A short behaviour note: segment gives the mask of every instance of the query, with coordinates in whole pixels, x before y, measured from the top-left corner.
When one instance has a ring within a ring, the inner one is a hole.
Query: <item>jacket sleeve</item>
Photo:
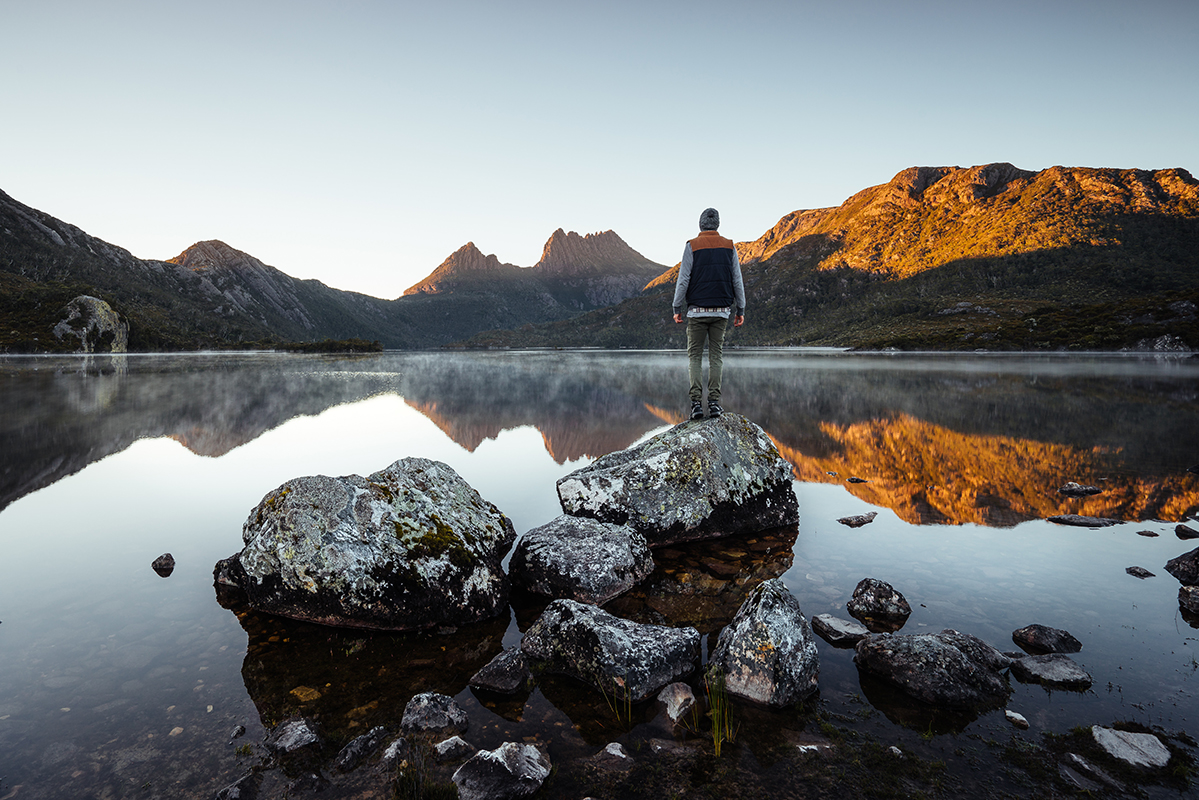
[[[672,305],[674,314],[681,314],[685,312],[686,296],[689,283],[693,260],[690,241],[685,246],[679,269],[679,273]]]
[[[733,284],[736,309],[735,314],[738,316],[744,316],[746,302],[742,276],[739,260],[736,250],[734,248],[733,255]]]

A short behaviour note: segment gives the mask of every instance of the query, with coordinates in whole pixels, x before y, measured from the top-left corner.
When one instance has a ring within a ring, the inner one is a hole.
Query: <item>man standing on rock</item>
[[[709,354],[708,409],[709,417],[718,417],[724,412],[720,405],[723,358],[723,342],[729,317],[733,316],[734,328],[744,323],[745,295],[738,256],[733,241],[718,235],[719,215],[715,208],[706,208],[699,218],[700,235],[686,243],[681,261],[673,304],[673,320],[681,324],[684,320],[684,303],[686,308],[691,410],[690,418],[694,420],[704,418],[702,356],[706,340]]]

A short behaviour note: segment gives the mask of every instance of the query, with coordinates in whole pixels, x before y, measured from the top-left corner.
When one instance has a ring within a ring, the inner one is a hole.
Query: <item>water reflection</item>
[[[1199,476],[1185,471],[1199,449],[1199,364],[1111,359],[1069,361],[1041,358],[983,359],[899,359],[846,355],[800,360],[786,353],[732,353],[725,405],[763,425],[803,482],[843,483],[852,475],[868,481],[848,486],[852,493],[911,522],[1007,526],[1064,512],[1129,519],[1179,520],[1199,511]],[[685,362],[675,354],[465,353],[330,357],[263,354],[65,359],[6,359],[0,363],[0,402],[6,410],[1,431],[0,507],[147,437],[171,437],[199,455],[218,457],[291,419],[386,392],[396,393],[470,453],[505,430],[531,426],[539,432],[550,455],[559,465],[624,448],[656,428],[683,420]],[[1103,493],[1082,499],[1066,498],[1055,491],[1068,480],[1098,485]]]

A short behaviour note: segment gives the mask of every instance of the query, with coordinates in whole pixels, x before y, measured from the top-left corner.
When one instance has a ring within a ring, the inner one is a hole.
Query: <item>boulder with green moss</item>
[[[370,476],[313,476],[291,479],[264,497],[242,527],[243,550],[215,565],[216,584],[241,590],[250,606],[265,612],[327,625],[388,630],[410,630],[459,625],[489,618],[506,611],[510,584],[501,563],[516,538],[512,522],[445,464],[421,458],[405,458]]]
[[[749,532],[796,524],[799,518],[798,505],[792,486],[792,468],[761,428],[741,415],[725,414],[718,418],[684,422],[632,448],[608,454],[556,482],[563,510],[570,515],[595,518],[603,522],[629,525],[643,535],[651,547]]]

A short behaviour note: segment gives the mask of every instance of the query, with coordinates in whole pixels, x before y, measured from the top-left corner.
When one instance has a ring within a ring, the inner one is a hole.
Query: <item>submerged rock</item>
[[[822,614],[813,617],[811,623],[814,631],[835,647],[848,647],[869,636],[871,632],[864,626],[854,621],[841,619],[828,614]]]
[[[1076,653],[1081,651],[1082,643],[1067,631],[1039,624],[1033,624],[1013,631],[1012,638],[1015,643],[1028,653],[1035,655],[1051,653]]]
[[[524,635],[521,646],[533,669],[568,675],[586,682],[608,694],[636,702],[647,698],[678,678],[692,671],[700,658],[700,635],[695,628],[673,628],[638,623],[616,617],[595,606],[559,598],[550,604]]]
[[[875,634],[857,643],[854,660],[859,669],[877,676],[899,688],[909,695],[929,705],[960,709],[977,709],[1003,705],[1012,691],[996,666],[1004,657],[996,650],[975,637],[953,631],[946,631],[939,634],[896,635]]]
[[[550,773],[551,763],[548,757],[533,745],[511,742],[506,742],[493,751],[479,751],[454,772],[452,779],[457,787],[459,800],[507,800],[531,795],[540,788]]]
[[[728,413],[716,419],[683,422],[637,446],[609,454],[557,481],[557,490],[564,511],[569,514],[617,524],[628,524],[643,535],[651,547],[790,525],[798,522],[798,505],[792,486],[792,469],[762,429],[740,415]]]
[[[329,625],[394,630],[409,630],[468,623],[492,617],[506,610],[509,584],[501,563],[516,536],[510,521],[445,464],[420,458],[405,458],[365,478],[355,475],[338,478],[316,476],[291,479],[265,497],[251,513],[243,528],[243,551],[217,563],[214,573],[216,583],[241,589],[251,607],[273,614]]]
[[[720,670],[729,694],[774,707],[782,707],[802,699],[818,688],[819,659],[811,628],[796,599],[779,579],[763,582],[749,595],[732,621],[721,633],[709,660],[709,670]]]
[[[1199,585],[1199,548],[1197,548],[1168,561],[1165,566],[1166,571],[1176,578],[1184,585]]]
[[[622,594],[653,572],[654,562],[645,538],[629,526],[604,523],[594,519],[564,515],[529,531],[518,541],[509,564],[509,573],[514,583],[534,593],[556,598],[565,598],[598,605]]]
[[[1014,660],[1011,665],[1012,674],[1024,683],[1038,683],[1048,686],[1080,690],[1088,688],[1092,683],[1092,677],[1068,656],[1062,653],[1050,653],[1041,655],[1033,655]]]
[[[504,694],[516,694],[531,688],[534,678],[528,667],[523,651],[517,645],[504,650],[470,678],[469,685],[473,688]]]
[[[850,615],[864,623],[872,632],[892,632],[902,627],[911,613],[910,605],[904,596],[887,583],[873,578],[865,578],[856,586],[851,599],[847,604],[847,609]]]
[[[1091,728],[1094,741],[1111,756],[1134,766],[1143,767],[1160,768],[1167,765],[1171,756],[1169,749],[1154,734],[1122,731],[1096,725]]]
[[[1122,524],[1121,520],[1116,519],[1096,517],[1073,514],[1050,516],[1047,520],[1062,525],[1081,527],[1099,528],[1112,526]]]

